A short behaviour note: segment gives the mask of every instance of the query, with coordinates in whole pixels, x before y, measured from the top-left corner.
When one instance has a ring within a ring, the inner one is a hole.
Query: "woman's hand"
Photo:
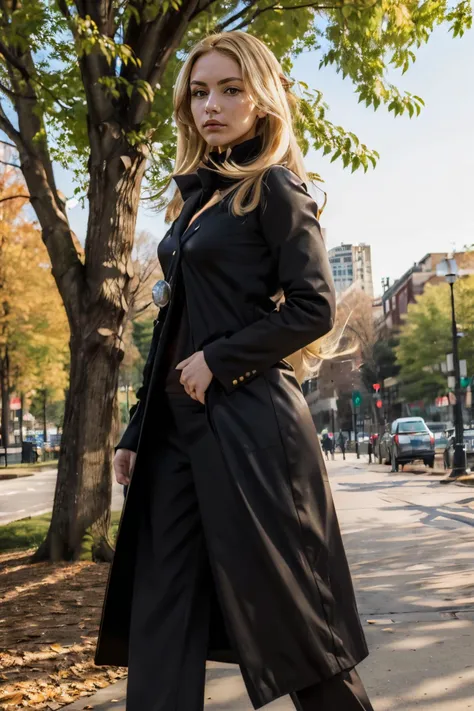
[[[130,450],[124,449],[118,449],[113,460],[113,466],[116,479],[119,484],[128,485],[135,465],[136,453]]]
[[[204,395],[213,377],[213,375],[206,362],[204,356],[203,351],[198,351],[191,356],[177,364],[176,369],[182,371],[180,378],[180,382],[189,396],[203,404],[205,403]]]

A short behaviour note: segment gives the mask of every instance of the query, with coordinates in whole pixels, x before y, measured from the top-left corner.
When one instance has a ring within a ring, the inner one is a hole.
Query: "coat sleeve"
[[[280,285],[285,295],[285,301],[280,307],[252,324],[227,337],[220,338],[203,347],[204,357],[209,368],[228,393],[291,354],[329,332],[333,328],[335,312],[335,292],[331,269],[317,218],[317,206],[299,177],[287,168],[279,165],[270,168],[264,181],[262,195],[264,203],[261,207],[260,221],[263,234],[275,261]]]

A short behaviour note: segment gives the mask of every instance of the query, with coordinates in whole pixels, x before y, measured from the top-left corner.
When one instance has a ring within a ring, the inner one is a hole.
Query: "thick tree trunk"
[[[80,558],[111,559],[113,552],[108,537],[112,483],[113,446],[116,442],[115,415],[119,368],[123,355],[122,324],[127,308],[128,284],[132,275],[130,253],[134,235],[141,183],[145,162],[143,154],[128,155],[122,158],[120,153],[116,157],[98,161],[97,167],[91,166],[90,212],[86,245],[86,272],[83,287],[79,324],[72,320],[70,341],[71,363],[69,391],[67,395],[52,519],[47,537],[31,560],[76,560]],[[94,541],[92,552],[84,549],[90,537],[85,533],[92,534]]]

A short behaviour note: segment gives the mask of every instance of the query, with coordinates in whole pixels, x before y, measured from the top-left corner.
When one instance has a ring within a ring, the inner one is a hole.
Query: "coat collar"
[[[238,180],[221,175],[214,169],[210,161],[211,158],[216,164],[220,165],[227,159],[239,164],[250,162],[257,157],[261,150],[262,146],[262,139],[260,135],[257,135],[220,153],[216,150],[210,152],[207,160],[201,164],[194,173],[182,174],[176,174],[173,178],[182,195],[184,202],[194,192],[198,190],[202,190],[207,193],[212,193],[219,189],[224,189],[239,181]]]

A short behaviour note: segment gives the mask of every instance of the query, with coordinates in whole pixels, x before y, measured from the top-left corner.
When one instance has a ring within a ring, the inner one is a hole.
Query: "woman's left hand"
[[[211,370],[209,369],[205,360],[203,351],[199,351],[177,364],[176,369],[182,371],[180,378],[180,382],[189,396],[203,404],[205,403],[204,395],[213,377]]]

